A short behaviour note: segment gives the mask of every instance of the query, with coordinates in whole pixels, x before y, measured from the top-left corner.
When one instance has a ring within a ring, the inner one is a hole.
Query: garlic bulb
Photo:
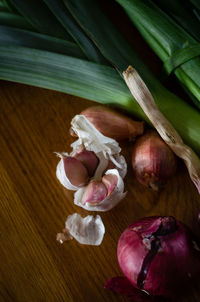
[[[115,169],[117,169],[121,177],[124,178],[126,174],[127,170],[127,166],[124,157],[120,155],[121,149],[118,144],[114,139],[107,137],[103,135],[89,122],[85,116],[81,115],[76,115],[71,122],[73,131],[77,134],[78,138],[75,142],[71,144],[73,151],[69,154],[67,153],[57,154],[61,159],[57,166],[56,174],[58,179],[65,188],[76,191],[81,187],[85,185],[90,177],[92,177],[96,180],[99,180],[105,172],[110,163],[114,164]]]
[[[71,146],[73,150],[70,154],[64,153],[58,155],[61,159],[58,164],[56,173],[57,177],[63,186],[70,190],[77,191],[74,196],[74,203],[79,206],[91,211],[105,211],[109,210],[119,203],[120,200],[125,197],[123,179],[127,172],[127,165],[124,157],[120,154],[121,150],[118,143],[113,139],[105,136],[96,129],[84,115],[77,115],[71,120],[72,130],[77,134],[78,138]],[[114,169],[108,169],[108,167],[114,167]]]

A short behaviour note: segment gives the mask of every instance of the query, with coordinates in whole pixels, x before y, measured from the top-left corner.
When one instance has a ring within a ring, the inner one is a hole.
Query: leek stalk
[[[181,83],[186,87],[186,91],[192,93],[196,100],[195,103],[199,109],[200,107],[200,79],[199,75],[200,67],[200,44],[199,47],[199,52],[191,60],[190,55],[190,47],[198,44],[197,40],[193,37],[181,27],[175,23],[175,21],[151,1],[147,0],[142,1],[138,0],[116,0],[125,10],[134,24],[154,51],[164,63],[179,51],[179,63],[183,58],[183,64],[176,65],[175,59],[174,62],[174,73]],[[184,61],[185,57],[185,52],[183,55],[180,50],[186,50],[188,47],[188,60]]]

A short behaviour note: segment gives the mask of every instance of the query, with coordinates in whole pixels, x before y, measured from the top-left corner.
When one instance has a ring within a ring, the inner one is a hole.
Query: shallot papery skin
[[[133,121],[133,120],[115,111],[105,107],[101,106],[93,106],[95,107],[90,107],[81,112],[81,115],[83,115],[94,125],[96,129],[104,135],[112,138],[119,141],[121,140],[125,140],[127,139],[131,141],[135,139],[135,137],[142,134],[144,130],[144,122]]]
[[[133,148],[132,159],[132,166],[137,179],[141,183],[146,186],[156,191],[163,187],[166,182],[175,174],[177,165],[177,159],[175,155],[167,145],[161,138],[156,131],[151,130],[138,138]]]
[[[194,281],[196,277],[199,278],[200,270],[200,250],[197,243],[189,229],[181,222],[170,216],[162,217],[147,217],[133,223],[123,232],[118,242],[117,253],[119,264],[124,274],[134,288],[144,291],[151,296],[156,297],[174,297],[175,295],[182,294],[185,289],[189,288],[190,282]],[[110,281],[110,289],[112,284]]]

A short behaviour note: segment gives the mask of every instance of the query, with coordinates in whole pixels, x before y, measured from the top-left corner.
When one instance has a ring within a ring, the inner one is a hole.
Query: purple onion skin
[[[138,289],[144,290],[152,296],[172,297],[181,294],[195,277],[199,277],[200,271],[200,251],[195,247],[192,235],[189,229],[180,222],[171,217],[148,217],[133,223],[123,232],[119,240],[118,245],[117,252],[119,264],[124,274],[132,285]]]
[[[125,296],[129,298],[130,300],[140,302],[173,302],[165,299],[164,301],[161,297],[159,297],[151,296],[144,292],[134,287],[133,286],[126,277],[114,277],[107,281],[105,285],[105,288],[114,291],[114,292]]]
[[[200,211],[199,209],[197,220],[198,218],[198,222],[200,225]]]

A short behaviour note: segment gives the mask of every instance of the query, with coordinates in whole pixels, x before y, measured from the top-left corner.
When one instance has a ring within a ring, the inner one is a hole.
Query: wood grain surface
[[[128,173],[125,181],[127,196],[117,207],[106,213],[101,214],[106,230],[103,242],[99,247],[81,245],[74,240],[61,245],[55,240],[57,232],[62,230],[66,217],[70,214],[77,212],[84,216],[88,215],[87,211],[78,207],[73,204],[73,193],[64,189],[56,178],[55,171],[58,160],[53,151],[70,151],[70,144],[73,140],[68,133],[70,122],[73,116],[93,103],[68,95],[33,87],[1,81],[0,122],[1,135],[0,166],[0,291],[0,301],[10,302],[17,301],[23,302],[56,301],[71,301],[75,302],[84,301],[129,301],[126,299],[104,289],[105,281],[111,277],[122,274],[118,265],[116,255],[117,240],[124,229],[134,220],[148,215],[173,215],[191,227],[195,233],[199,236],[199,227],[196,219],[198,210],[200,206],[200,198],[194,186],[190,180],[184,165],[180,161],[176,175],[168,183],[165,189],[159,193],[152,192],[140,185],[133,176],[130,165],[130,160],[132,145],[128,143],[120,144],[129,164]],[[196,288],[190,290],[190,295],[182,301],[200,301],[200,291]]]
[[[73,141],[68,132],[71,119],[85,108],[95,103],[72,96],[40,88],[31,87],[26,85],[0,81],[0,302],[89,302],[128,301],[126,297],[118,296],[111,292],[104,289],[105,282],[110,278],[122,274],[117,262],[116,249],[119,236],[128,225],[135,220],[146,216],[157,215],[173,215],[191,227],[195,234],[200,238],[200,227],[197,222],[197,213],[200,207],[200,197],[190,179],[183,163],[179,161],[177,173],[160,193],[156,193],[148,190],[138,183],[132,172],[130,163],[132,144],[126,143],[120,144],[128,163],[128,173],[125,179],[125,188],[128,192],[126,197],[120,204],[110,211],[100,214],[104,223],[106,231],[102,244],[98,247],[81,245],[74,240],[68,242],[61,245],[56,241],[56,234],[62,230],[67,216],[75,212],[84,216],[97,213],[89,212],[73,204],[73,192],[65,190],[58,181],[55,174],[58,159],[54,152],[70,151],[70,145]],[[112,14],[114,7],[110,5],[110,13],[114,22],[121,25],[120,29],[130,42],[134,41],[134,47],[141,55],[146,64],[150,66],[154,73],[158,73],[161,68],[161,64],[156,57],[149,49],[121,12]],[[181,302],[200,302],[200,289],[197,285],[190,289],[190,293],[179,300]],[[169,82],[170,88],[177,92],[177,85]]]

